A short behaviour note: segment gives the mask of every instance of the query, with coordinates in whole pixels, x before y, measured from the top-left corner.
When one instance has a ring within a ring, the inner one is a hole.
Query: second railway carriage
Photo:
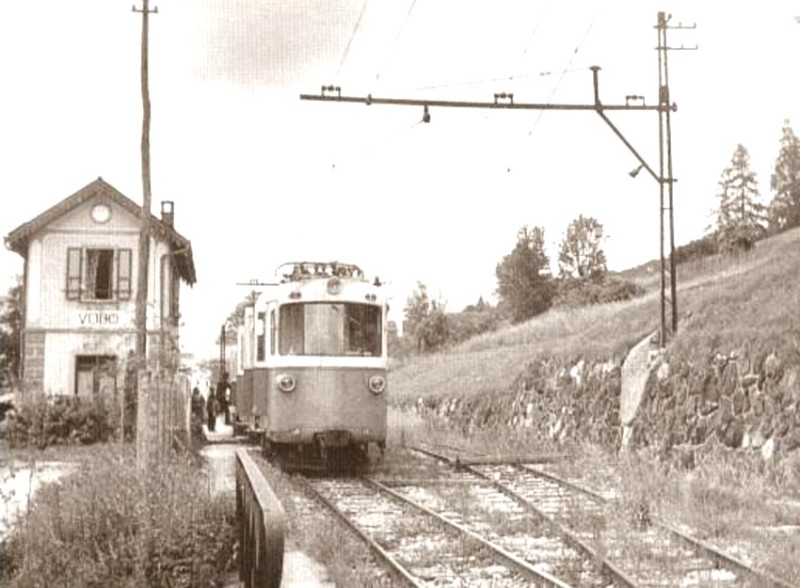
[[[282,280],[258,295],[253,305],[245,309],[245,317],[239,333],[239,361],[236,393],[238,417],[262,437],[265,452],[288,451],[317,455],[326,460],[334,451],[354,449],[365,454],[371,442],[383,450],[386,438],[387,343],[386,338],[387,301],[378,279],[369,282],[357,266],[339,263],[299,262],[282,265],[276,272]]]

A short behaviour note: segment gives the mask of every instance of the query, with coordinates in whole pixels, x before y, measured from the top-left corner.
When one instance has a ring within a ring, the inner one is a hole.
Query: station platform
[[[234,438],[234,429],[232,425],[225,425],[223,420],[216,423],[213,431],[209,430],[206,422],[202,426],[204,440],[210,443],[229,442],[233,442]]]
[[[236,472],[235,461],[235,451],[240,445],[232,426],[226,425],[221,418],[215,425],[215,431],[209,431],[206,424],[203,425],[203,434],[207,444],[200,452],[208,466],[209,478],[207,482],[212,493],[234,493]],[[289,548],[284,554],[281,588],[335,588],[336,584],[330,580],[327,568],[302,551]],[[237,572],[232,572],[225,581],[224,588],[244,588],[244,583],[239,581]]]

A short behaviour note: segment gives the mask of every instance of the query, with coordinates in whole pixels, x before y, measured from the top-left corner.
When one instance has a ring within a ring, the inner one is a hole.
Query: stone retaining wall
[[[681,454],[714,440],[728,447],[760,451],[765,459],[800,448],[800,364],[786,365],[775,352],[769,353],[760,363],[738,351],[728,354],[716,353],[711,358],[693,362],[661,359],[653,364],[640,405],[631,426],[630,447],[650,446],[666,457],[676,448]],[[543,359],[528,364],[510,388],[468,398],[419,398],[415,409],[426,417],[445,422],[467,434],[478,429],[503,427],[530,431],[531,435],[558,441],[577,440],[593,442],[614,451],[620,450],[622,431],[620,420],[621,360],[589,363],[582,359],[564,364],[554,359]]]
[[[445,421],[466,433],[482,428],[503,427],[528,430],[533,435],[560,441],[581,438],[612,448],[619,447],[620,431],[619,413],[620,371],[621,361],[588,364],[581,359],[567,368],[552,359],[529,363],[509,389],[468,398],[419,398],[416,409],[425,416]]]
[[[800,367],[784,365],[775,352],[770,352],[760,363],[746,353],[734,351],[729,354],[716,353],[708,360],[691,364],[687,362],[651,373],[647,397],[640,407],[633,431],[634,445],[654,445],[666,453],[675,447],[683,448],[701,446],[713,440],[731,448],[759,450],[767,460],[776,452],[790,452],[800,447]]]

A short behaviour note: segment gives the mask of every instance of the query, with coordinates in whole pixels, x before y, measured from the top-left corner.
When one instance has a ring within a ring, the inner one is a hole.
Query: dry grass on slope
[[[795,354],[800,351],[800,317],[800,230],[796,229],[761,242],[749,253],[731,258],[714,273],[700,274],[686,281],[680,289],[682,307],[691,313],[677,339],[672,352],[680,356],[696,356],[698,352],[709,352],[738,349],[743,346],[775,350],[795,348]]]
[[[561,358],[565,361],[622,358],[631,347],[648,333],[658,329],[660,318],[658,285],[655,276],[647,294],[631,301],[571,309],[553,309],[524,323],[476,337],[440,354],[415,357],[391,373],[392,396],[397,399],[438,396],[469,396],[505,389],[529,361],[545,356]],[[800,228],[757,243],[753,251],[737,256],[716,256],[678,266],[679,315],[686,318],[681,324],[676,346],[680,353],[690,355],[694,349],[705,350],[742,344],[756,339],[770,345],[786,345],[786,338],[797,335],[800,310]]]
[[[394,398],[441,396],[469,396],[506,388],[529,361],[542,356],[562,357],[566,361],[581,358],[603,358],[620,357],[641,338],[655,329],[658,310],[658,298],[656,294],[648,294],[631,302],[600,305],[571,310],[554,309],[527,322],[474,338],[444,353],[413,358],[404,366],[393,371],[391,378],[392,393]]]

